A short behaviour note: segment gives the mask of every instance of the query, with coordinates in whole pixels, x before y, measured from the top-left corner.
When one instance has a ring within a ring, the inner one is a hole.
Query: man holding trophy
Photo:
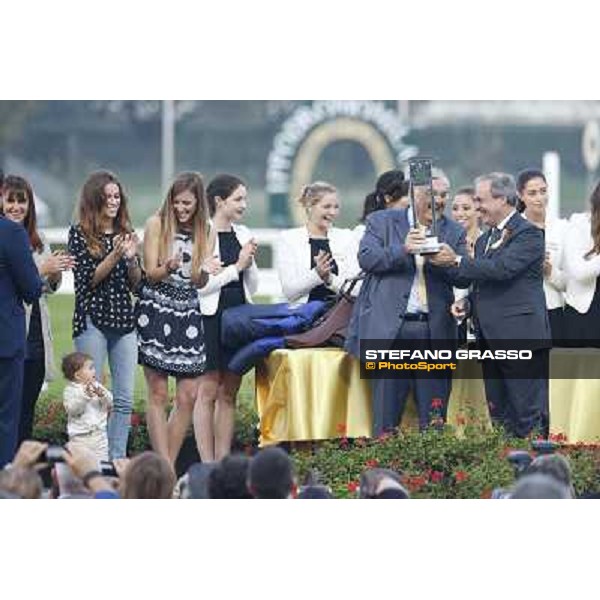
[[[434,350],[441,341],[446,349],[457,344],[457,325],[449,309],[455,301],[450,269],[432,265],[426,256],[439,252],[442,242],[462,256],[466,254],[466,240],[464,228],[443,216],[449,186],[445,178],[432,179],[431,158],[415,158],[410,161],[410,207],[403,209],[390,209],[371,213],[366,222],[366,229],[359,248],[358,259],[366,277],[355,305],[348,331],[346,350],[361,359],[360,340],[384,340],[388,348],[416,347]],[[448,400],[451,389],[451,376],[449,371],[443,376],[432,377],[423,372],[411,371],[392,378],[372,379],[373,413],[373,435],[378,436],[397,427],[401,421],[408,393],[412,390],[417,406],[420,428],[424,429],[431,424],[433,404],[436,419],[445,420]]]

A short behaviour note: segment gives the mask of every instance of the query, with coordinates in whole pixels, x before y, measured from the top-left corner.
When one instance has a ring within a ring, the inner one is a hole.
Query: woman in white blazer
[[[348,252],[351,246],[352,234],[351,230],[335,228],[333,224],[339,213],[339,203],[336,187],[324,182],[316,182],[304,187],[298,202],[302,205],[306,213],[306,222],[304,226],[284,231],[280,235],[276,257],[277,269],[284,296],[290,304],[297,305],[314,300],[332,300],[340,289],[346,278],[357,274],[349,270]]]
[[[218,266],[216,270],[206,269],[211,273],[205,286],[198,291],[203,323],[206,354],[206,371],[200,378],[197,401],[194,408],[194,429],[199,452],[202,462],[218,461],[230,452],[234,429],[236,398],[241,381],[240,376],[227,370],[227,365],[231,357],[225,352],[221,342],[221,317],[223,310],[252,301],[252,294],[256,292],[258,281],[258,271],[254,258],[257,245],[248,228],[240,224],[247,206],[247,189],[243,181],[232,175],[223,174],[215,177],[208,185],[206,194],[212,221],[209,244],[214,247],[212,261],[217,260]]]
[[[566,272],[565,311],[565,330],[568,336],[569,345],[581,347],[600,347],[600,287],[598,283],[600,275],[600,181],[595,187],[590,198],[591,212],[572,215],[567,228],[565,238],[564,263]]]
[[[565,336],[563,311],[564,303],[564,292],[566,288],[566,274],[563,267],[564,247],[564,240],[567,223],[564,219],[555,219],[547,217],[548,188],[545,176],[542,171],[535,169],[527,169],[518,174],[517,181],[517,188],[520,200],[519,209],[525,218],[544,231],[545,236],[546,256],[544,264],[544,280],[543,284],[552,336],[554,345],[562,345]]]

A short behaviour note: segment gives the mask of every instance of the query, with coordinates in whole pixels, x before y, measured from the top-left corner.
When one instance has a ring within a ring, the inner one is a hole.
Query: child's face
[[[94,364],[92,360],[87,360],[81,368],[76,374],[76,379],[80,382],[86,384],[91,382],[95,380],[96,374]]]

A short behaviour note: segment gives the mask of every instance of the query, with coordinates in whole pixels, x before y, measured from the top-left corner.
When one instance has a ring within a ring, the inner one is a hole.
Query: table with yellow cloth
[[[276,350],[256,368],[256,401],[260,420],[261,446],[287,441],[321,440],[345,436],[350,437],[370,436],[372,423],[370,386],[368,380],[360,379],[359,361],[337,348]],[[584,441],[591,442],[600,438],[600,352],[592,350],[583,352],[579,350],[556,349],[551,352],[550,377],[561,360],[560,372],[564,373],[566,364],[575,377],[568,379],[550,379],[550,393],[551,432],[564,434],[570,442]],[[459,361],[457,370],[454,376],[448,411],[448,423],[456,425],[464,418],[489,421],[480,364],[475,361]],[[417,418],[414,403],[409,399],[402,426],[416,426]]]

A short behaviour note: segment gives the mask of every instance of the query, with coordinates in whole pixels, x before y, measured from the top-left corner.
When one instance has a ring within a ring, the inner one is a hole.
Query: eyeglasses
[[[437,199],[441,199],[443,200],[447,199],[449,195],[449,191],[446,191],[442,192],[438,192],[440,193],[435,192],[433,193],[433,197]]]

